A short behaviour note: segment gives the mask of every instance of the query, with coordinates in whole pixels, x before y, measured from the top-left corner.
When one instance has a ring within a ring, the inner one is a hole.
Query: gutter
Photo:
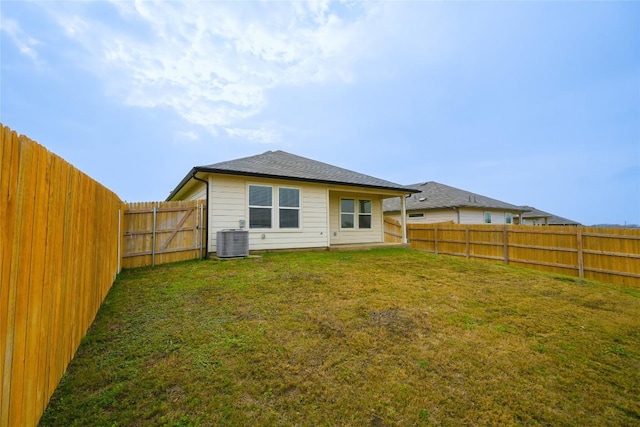
[[[208,255],[209,251],[209,181],[197,177],[196,174],[198,172],[195,167],[192,171],[191,178],[198,181],[205,183],[206,187],[206,206],[207,206],[205,218],[206,235],[205,242],[205,259]]]
[[[320,179],[310,179],[302,177],[298,177],[283,175],[257,173],[242,171],[221,169],[199,166],[192,169],[171,193],[166,200],[169,200],[175,196],[186,183],[190,180],[194,173],[200,172],[217,174],[256,177],[272,179],[278,179],[303,182],[308,182],[329,185],[337,185],[364,188],[378,190],[386,190],[407,192],[419,194],[420,190],[404,187],[392,187],[345,182]]]

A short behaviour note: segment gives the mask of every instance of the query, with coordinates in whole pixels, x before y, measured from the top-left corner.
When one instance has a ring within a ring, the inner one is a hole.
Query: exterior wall
[[[484,212],[491,212],[492,217],[491,224],[494,225],[501,225],[505,224],[505,211],[501,211],[486,209],[487,210],[472,209],[468,209],[460,208],[460,224],[484,224]]]
[[[432,223],[449,222],[453,221],[454,223],[458,223],[458,214],[456,210],[450,209],[444,209],[440,210],[418,211],[413,211],[410,213],[424,213],[424,218],[407,218],[407,223]]]
[[[330,244],[337,244],[381,243],[384,242],[384,234],[382,204],[382,199],[379,195],[363,193],[356,193],[338,190],[330,191],[329,197],[330,215]],[[362,199],[371,200],[372,204],[372,225],[371,229],[351,229],[345,230],[340,228],[340,202],[341,198]]]
[[[484,210],[476,210],[460,208],[459,211],[460,220],[459,223],[462,224],[484,224]],[[492,222],[498,214],[492,212]]]
[[[192,187],[189,191],[185,193],[183,200],[201,200],[206,198],[206,185],[203,183],[198,181],[197,184]]]
[[[260,250],[326,247],[330,244],[327,229],[327,190],[325,186],[285,180],[269,180],[250,177],[246,178],[220,175],[212,175],[209,179],[210,186],[209,209],[209,252],[216,252],[216,233],[221,230],[228,229],[239,229],[241,220],[245,221],[245,229],[249,231],[249,250]],[[278,186],[300,189],[300,229],[277,229],[277,205],[273,206],[272,221],[274,228],[249,230],[248,186],[251,184],[266,185],[274,187],[274,199]]]
[[[547,225],[547,221],[545,217],[536,217],[532,218],[522,218],[521,222],[523,226],[524,225]]]
[[[283,180],[216,174],[209,174],[208,179],[209,186],[208,227],[208,252],[216,252],[217,232],[222,230],[243,228],[249,232],[249,247],[250,251],[307,248],[323,248],[338,244],[384,243],[384,221],[382,207],[383,197],[397,197],[397,192],[383,192],[348,186],[330,186],[283,179]],[[272,229],[249,229],[249,186],[253,184],[273,187]],[[358,200],[370,200],[372,204],[372,223],[370,229],[340,229],[340,198],[350,198]],[[277,196],[279,187],[295,188],[300,190],[300,227],[296,229],[279,229]],[[179,196],[183,200],[206,199],[206,184],[198,182],[190,187]]]
[[[420,218],[409,218],[407,214],[407,224],[422,224],[433,223],[450,222],[464,224],[484,224],[484,212],[492,212],[492,220],[491,224],[505,224],[505,216],[506,212],[502,211],[475,209],[469,209],[461,208],[457,210],[449,209],[411,210],[410,213],[424,213],[424,217]],[[399,212],[393,212],[384,215],[399,221],[401,216]],[[514,222],[516,214],[513,214]]]
[[[451,222],[458,223],[458,216],[457,211],[450,209],[443,209],[441,210],[412,210],[407,213],[407,224],[423,224],[430,223]],[[400,221],[402,215],[398,212],[392,212],[383,216]],[[420,218],[410,218],[409,213],[413,214],[418,213],[424,214],[424,216]]]

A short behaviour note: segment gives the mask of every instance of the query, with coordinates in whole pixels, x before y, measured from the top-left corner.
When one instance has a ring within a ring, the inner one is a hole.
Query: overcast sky
[[[402,184],[435,181],[518,205],[529,205],[583,223],[640,223],[640,2],[373,2],[51,1],[1,1],[0,122],[46,146],[129,201],[163,200],[193,166],[210,164],[279,149]]]

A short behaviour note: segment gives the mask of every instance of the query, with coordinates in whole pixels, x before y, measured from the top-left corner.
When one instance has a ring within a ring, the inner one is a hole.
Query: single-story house
[[[216,236],[218,231],[233,229],[247,230],[249,251],[307,248],[328,248],[335,245],[384,243],[383,200],[393,197],[404,200],[406,196],[417,191],[395,183],[299,156],[282,151],[269,151],[262,154],[193,168],[168,196],[167,201],[206,199],[208,208],[207,221],[208,236],[207,240],[208,252],[216,252]]]
[[[522,215],[521,224],[526,225],[538,225],[561,226],[577,226],[582,225],[575,221],[565,218],[528,206],[522,206],[522,208],[526,210]]]
[[[528,209],[484,196],[439,183],[432,181],[410,185],[406,187],[417,191],[405,200],[406,223],[429,223],[452,222],[458,224],[517,224],[522,213]],[[404,216],[401,211],[402,205],[400,198],[384,199],[383,209],[385,217],[389,217],[400,221]]]

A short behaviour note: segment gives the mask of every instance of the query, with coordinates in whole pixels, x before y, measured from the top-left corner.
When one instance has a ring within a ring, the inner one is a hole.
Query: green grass
[[[124,271],[117,280],[43,416],[41,425],[127,426],[132,425],[199,426],[315,425],[366,426],[551,425],[555,426],[640,425],[640,297],[635,289],[401,249],[387,249],[357,252],[273,253],[257,258],[228,261],[198,261]]]

